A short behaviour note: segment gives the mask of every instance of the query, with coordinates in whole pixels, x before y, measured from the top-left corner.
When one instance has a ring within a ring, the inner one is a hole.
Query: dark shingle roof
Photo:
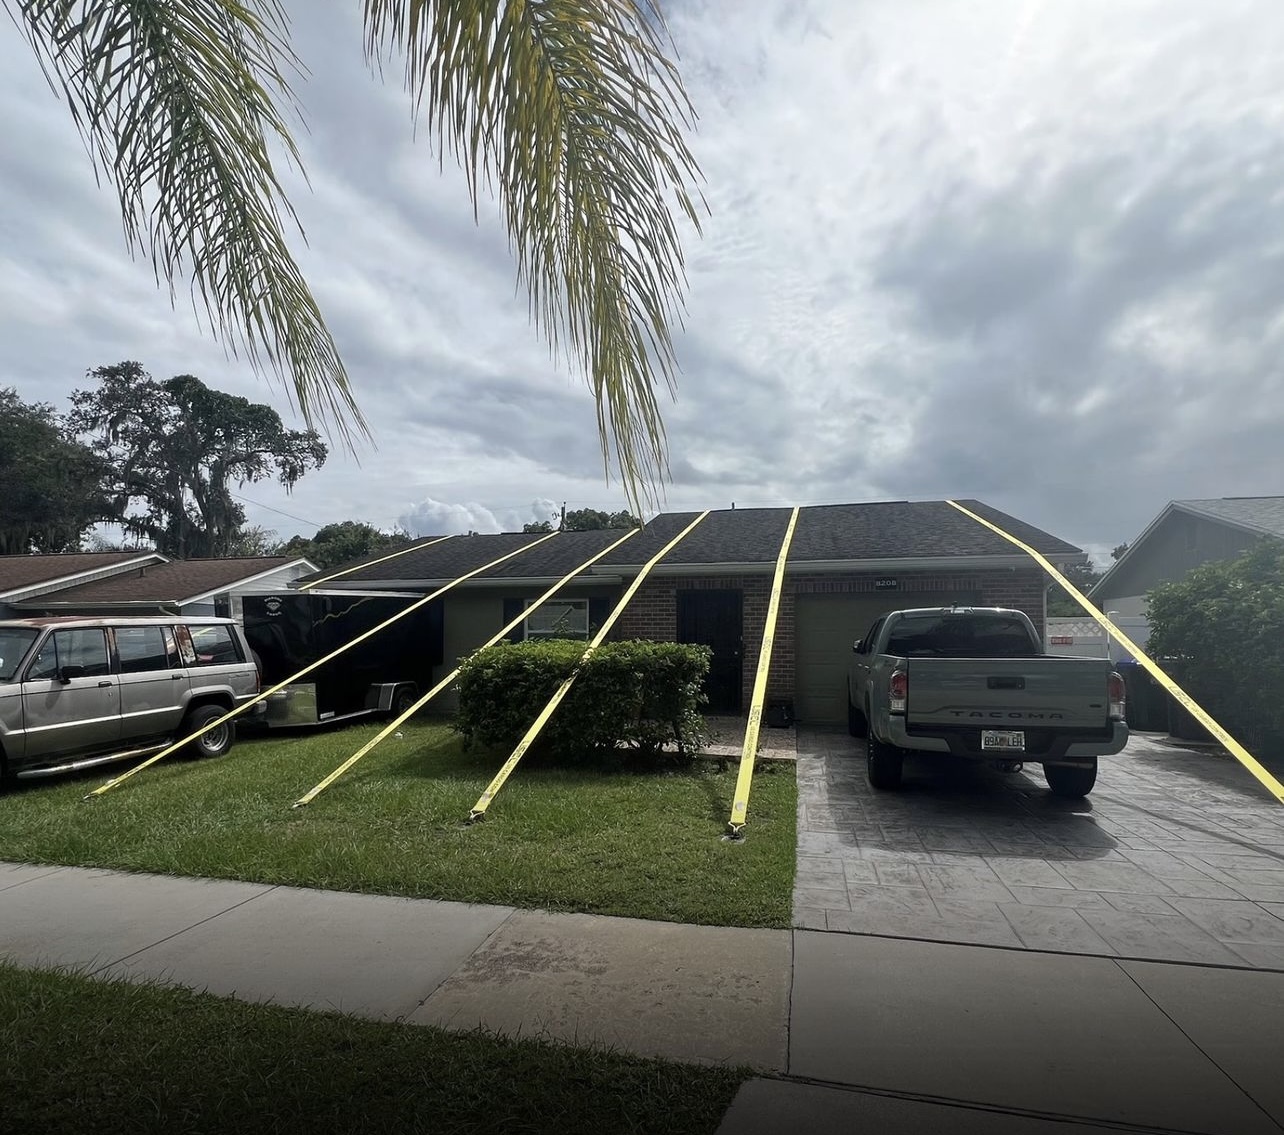
[[[51,593],[34,602],[45,604],[77,604],[92,605],[116,603],[174,603],[217,591],[276,568],[299,562],[299,557],[278,556],[212,559],[196,559],[149,565],[140,570],[130,570],[119,575]]]
[[[147,551],[116,551],[96,553],[77,553],[42,555],[12,555],[0,556],[0,595],[86,572],[98,571],[149,555]]]
[[[1177,507],[1214,520],[1225,522],[1263,534],[1284,538],[1284,496],[1267,496],[1177,501],[1173,502]]]
[[[942,501],[817,506],[801,509],[789,563],[1012,555],[1022,554],[1014,546]],[[711,512],[664,560],[671,565],[767,564],[775,561],[788,522],[789,508],[723,510]],[[337,587],[400,581],[451,580],[514,549],[534,544],[539,538],[529,533],[454,537],[436,544],[425,543],[397,557],[341,574],[334,582]],[[488,578],[550,578],[564,575],[624,534],[619,531],[563,533],[483,574]],[[636,567],[647,561],[699,514],[687,512],[657,515],[640,533],[600,560],[595,570],[601,574],[611,567]],[[974,500],[959,503],[1004,528],[1046,555],[1067,556],[1081,554],[1078,548]]]

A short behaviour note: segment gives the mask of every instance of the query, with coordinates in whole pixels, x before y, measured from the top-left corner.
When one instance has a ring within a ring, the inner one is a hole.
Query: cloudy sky
[[[668,508],[975,496],[1092,550],[1132,538],[1170,498],[1284,493],[1284,5],[1272,0],[704,0],[671,0],[668,10],[686,84],[701,117],[693,142],[710,211],[703,238],[688,242],[690,288],[678,401],[665,407],[673,472]],[[293,195],[309,239],[298,252],[345,359],[378,444],[355,459],[339,450],[289,496],[270,483],[244,487],[250,519],[286,535],[346,517],[428,533],[510,528],[553,506],[622,508],[620,487],[604,480],[589,393],[555,363],[529,324],[501,227],[488,207],[475,225],[463,178],[412,137],[406,96],[369,76],[361,55],[359,4],[295,0],[295,42],[312,75],[300,88],[311,132],[301,140],[313,188]],[[287,410],[283,393],[233,361],[157,289],[149,267],[127,255],[112,193],[97,186],[75,130],[18,33],[0,23],[0,344],[0,384],[60,404],[91,367],[131,358],[161,377],[183,372]]]

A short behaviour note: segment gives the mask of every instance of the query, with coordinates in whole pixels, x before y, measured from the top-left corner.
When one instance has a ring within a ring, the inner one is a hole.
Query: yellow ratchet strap
[[[747,809],[750,792],[774,643],[774,633],[780,606],[785,568],[800,509],[795,506],[790,517],[776,562],[751,700],[732,808],[728,824],[728,835],[733,839],[742,839],[742,830],[747,820]]]
[[[488,807],[567,694],[577,678],[581,668],[598,648],[652,569],[708,515],[709,510],[705,510],[656,553],[641,569],[581,656],[574,671],[562,683],[473,807],[468,818],[470,824],[483,818]]]
[[[461,668],[456,667],[404,712],[395,718],[373,738],[291,806],[296,808],[308,805],[322,792],[343,775],[457,678]],[[576,577],[641,530],[632,528],[625,535],[597,553],[565,576],[477,649],[476,653],[488,649],[501,641],[534,611],[546,603]]]
[[[1006,539],[1029,555],[1047,572],[1100,624],[1184,707],[1280,802],[1284,804],[1284,786],[1267,770],[1223,727],[1117,626],[1055,568],[1049,560],[1030,546],[951,499],[949,504],[975,521]]]

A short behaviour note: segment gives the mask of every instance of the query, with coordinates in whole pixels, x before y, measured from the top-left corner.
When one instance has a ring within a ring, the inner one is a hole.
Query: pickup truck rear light
[[[908,673],[899,670],[892,673],[889,680],[889,709],[890,713],[904,714],[907,709],[908,687]]]
[[[1126,689],[1123,677],[1118,672],[1112,672],[1108,678],[1108,694],[1109,716],[1111,720],[1123,720],[1125,716],[1126,702]]]

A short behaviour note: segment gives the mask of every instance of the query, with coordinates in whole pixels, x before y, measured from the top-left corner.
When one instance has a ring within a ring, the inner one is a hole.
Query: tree
[[[304,556],[321,569],[334,567],[370,556],[397,551],[414,543],[414,538],[404,531],[385,532],[365,522],[347,520],[320,527],[311,539],[296,536],[279,548],[280,554]]]
[[[1086,615],[1082,607],[1054,580],[1047,589],[1047,616],[1052,617],[1070,617]],[[1086,593],[1100,580],[1102,573],[1098,572],[1091,562],[1080,564],[1071,564],[1061,569],[1064,576],[1082,592]]]
[[[70,437],[51,404],[24,402],[13,388],[0,388],[0,554],[53,553],[78,549],[89,527],[113,517],[112,505],[102,487],[106,468],[90,449]]]
[[[523,525],[522,532],[532,534],[545,534],[550,533],[554,530],[551,521],[547,520],[533,522],[529,522]]]
[[[613,529],[626,529],[642,526],[642,521],[628,511],[612,513],[587,508],[568,512],[562,527],[562,531],[583,531]]]
[[[241,528],[229,543],[226,555],[236,557],[260,557],[280,554],[281,543],[275,530],[270,530],[260,526],[247,526]]]
[[[1183,579],[1157,587],[1148,594],[1149,652],[1155,658],[1170,660],[1178,681],[1216,718],[1251,748],[1284,743],[1284,620],[1284,543],[1267,539],[1234,560],[1207,564],[1190,571]]]
[[[661,382],[673,391],[676,365],[670,328],[680,319],[685,283],[677,218],[684,215],[698,231],[698,168],[684,138],[695,117],[674,62],[656,0],[364,0],[364,47],[373,69],[403,56],[406,93],[441,151],[451,150],[465,170],[474,206],[483,188],[497,195],[536,326],[586,379],[596,399],[604,465],[617,464],[632,500],[652,496],[665,467],[664,433],[655,392]],[[117,189],[128,239],[172,286],[187,276],[215,334],[285,378],[309,426],[332,421],[354,445],[352,429],[367,434],[331,333],[286,240],[297,221],[278,176],[272,153],[303,165],[286,120],[300,112],[289,81],[304,68],[292,49],[283,0],[7,0],[7,5],[65,98],[98,168]]]
[[[1129,544],[1125,542],[1112,549],[1111,554],[1112,560],[1117,562],[1129,549]]]
[[[288,491],[308,470],[323,465],[328,450],[314,431],[288,431],[272,408],[209,388],[196,377],[184,374],[161,382],[151,378],[136,361],[90,371],[99,384],[96,389],[73,391],[69,427],[90,439],[93,451],[106,463],[115,510],[127,532],[150,539],[161,553],[179,558],[229,555],[241,536],[246,516],[231,489],[274,476]]]

